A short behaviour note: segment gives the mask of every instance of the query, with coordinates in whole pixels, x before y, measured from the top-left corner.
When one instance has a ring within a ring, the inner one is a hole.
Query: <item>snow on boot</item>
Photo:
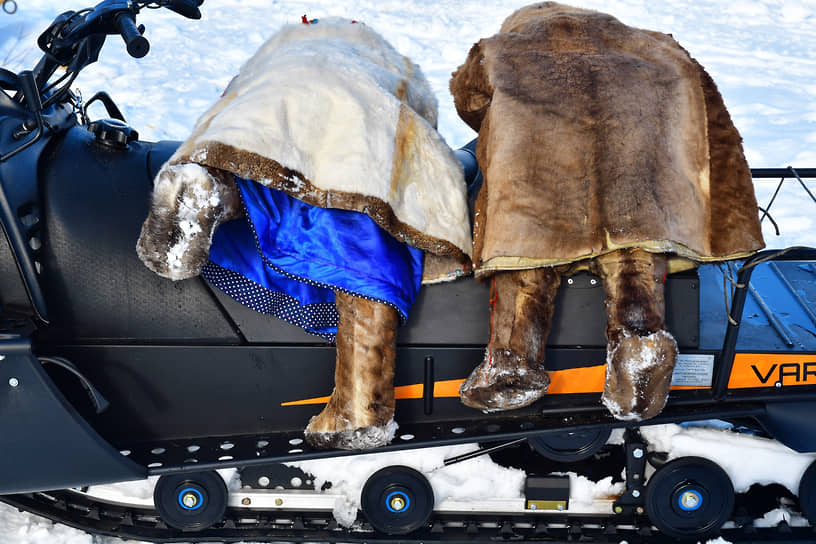
[[[659,330],[647,336],[629,336],[625,334],[622,339],[607,346],[607,362],[605,386],[602,401],[616,419],[625,420],[642,420],[656,416],[662,411],[667,399],[673,371],[677,358],[677,345],[671,334],[664,330]]]
[[[393,439],[397,426],[393,419],[395,402],[393,383],[396,352],[396,335],[399,318],[397,310],[390,306],[337,291],[335,295],[339,318],[336,348],[335,386],[328,403],[321,413],[311,419],[305,431],[306,440],[314,447],[353,450],[370,449],[386,445]]]
[[[664,282],[666,260],[664,255],[649,253],[640,249],[626,249],[612,252],[597,258],[598,273],[602,276],[606,293],[607,331],[607,364],[605,385],[602,400],[615,418],[622,420],[641,420],[656,416],[664,407],[668,396],[672,374],[678,355],[676,341],[664,326]]]
[[[531,363],[525,358],[508,350],[495,351],[487,349],[484,360],[470,375],[460,388],[460,397],[464,405],[487,412],[509,410],[527,406],[540,398],[546,393],[550,380],[543,364],[539,363]]]
[[[545,394],[549,385],[549,377],[543,364],[547,338],[550,330],[553,312],[553,302],[560,283],[560,276],[552,267],[537,269],[495,273],[491,281],[491,321],[490,340],[483,360],[460,387],[460,397],[464,405],[488,412],[521,408],[533,403]]]
[[[220,223],[243,216],[238,190],[232,175],[213,168],[205,168],[195,163],[185,164],[164,164],[156,178],[149,214],[143,224],[136,248],[138,256],[149,269],[163,277],[175,280],[185,279],[198,275],[207,262],[213,234]]]

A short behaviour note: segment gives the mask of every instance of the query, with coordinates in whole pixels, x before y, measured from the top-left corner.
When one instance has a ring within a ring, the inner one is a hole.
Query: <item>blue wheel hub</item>
[[[406,511],[410,508],[411,501],[408,495],[402,491],[393,491],[385,497],[385,505],[388,511],[394,513],[402,513]]]
[[[179,491],[177,497],[179,506],[183,509],[189,511],[194,511],[203,508],[205,503],[204,497],[201,491],[193,487],[185,487]]]
[[[693,488],[688,488],[679,493],[677,497],[677,504],[680,509],[685,512],[693,512],[699,510],[703,504],[703,498],[701,492]]]

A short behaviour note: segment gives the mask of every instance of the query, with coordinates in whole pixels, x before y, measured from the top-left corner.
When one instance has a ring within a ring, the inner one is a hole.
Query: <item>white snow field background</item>
[[[143,140],[184,140],[198,117],[217,98],[244,61],[282,24],[297,23],[305,13],[310,19],[336,15],[366,22],[422,68],[439,101],[439,130],[451,147],[461,147],[476,135],[457,117],[448,88],[449,75],[463,62],[472,43],[497,32],[503,19],[528,2],[503,0],[463,1],[336,1],[205,0],[200,21],[191,21],[166,10],[145,10],[138,22],[144,24],[152,51],[140,61],[129,58],[119,37],[109,37],[99,63],[88,68],[74,84],[87,98],[100,89],[109,92]],[[743,2],[671,0],[573,0],[572,5],[607,12],[628,25],[671,33],[712,75],[743,138],[746,155],[751,167],[816,167],[816,0],[768,0]],[[795,486],[803,469],[784,448],[763,442],[749,464],[726,436],[668,426],[653,431],[652,439],[680,455],[702,450],[716,457],[729,474],[739,466],[740,481],[766,481],[759,467],[775,466],[774,479]],[[31,68],[39,57],[35,38],[61,11],[90,7],[82,1],[16,0],[18,11],[11,15],[0,10],[0,65],[13,71]],[[770,212],[783,232],[777,237],[768,220],[763,223],[767,246],[816,245],[816,206],[796,180],[788,179]],[[98,544],[124,541],[95,537],[0,505],[0,544]],[[459,467],[456,478],[477,481],[485,471],[481,463],[469,461]],[[767,204],[779,180],[756,181],[757,202]],[[583,498],[589,500],[609,483],[575,482]],[[369,456],[358,467],[390,464],[379,456]],[[783,510],[768,513],[765,523],[773,523],[789,515]],[[432,467],[441,454],[429,451],[424,463]],[[816,193],[816,180],[805,181],[812,192]],[[352,470],[344,460],[342,470]]]

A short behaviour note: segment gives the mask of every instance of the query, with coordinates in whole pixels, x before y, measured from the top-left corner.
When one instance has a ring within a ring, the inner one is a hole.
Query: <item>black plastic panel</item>
[[[400,329],[398,339],[399,345],[458,345],[485,346],[489,338],[489,287],[469,277],[447,283],[424,286],[411,312],[408,323]],[[604,291],[599,279],[586,273],[579,273],[571,278],[564,279],[556,299],[553,325],[548,341],[549,346],[602,347],[606,346],[605,329]],[[681,349],[694,349],[698,346],[699,281],[695,274],[687,273],[668,277],[666,287],[666,318],[668,328],[674,335]],[[305,333],[300,329],[270,316],[259,314],[217,291],[220,300],[250,343],[323,343],[320,338]]]
[[[161,141],[153,144],[148,155],[148,170],[150,180],[154,180],[160,168],[170,157],[176,150],[180,146],[181,142],[175,141]]]
[[[782,402],[768,403],[766,407],[766,415],[757,418],[768,433],[787,446],[799,452],[816,452],[816,435],[813,431],[814,427],[814,414],[816,414],[816,400],[796,402]]]
[[[43,137],[33,145],[0,164],[0,220],[15,262],[15,267],[20,271],[27,297],[36,313],[44,321],[48,321],[48,310],[39,278],[41,267],[41,257],[39,249],[39,223],[35,222],[40,216],[37,177],[38,162],[45,147],[53,141],[50,134]],[[0,155],[19,147],[19,142],[14,140],[13,134],[21,125],[20,119],[12,117],[3,117],[0,110]]]
[[[207,436],[254,435],[276,432],[301,432],[312,416],[322,410],[324,400],[285,407],[283,403],[328,397],[333,389],[335,351],[332,346],[85,346],[52,346],[53,352],[71,360],[111,402],[110,410],[98,416],[93,413],[84,393],[70,376],[54,376],[58,384],[98,432],[120,447],[139,441],[178,439]],[[395,386],[419,386],[425,382],[425,358],[434,358],[432,381],[463,380],[482,359],[484,347],[459,347],[424,346],[398,348]],[[457,397],[433,399],[433,409],[428,413],[423,397],[397,401],[396,420],[401,423],[432,422],[455,418],[476,418],[480,420],[507,416],[500,414],[484,414],[464,406]],[[605,349],[553,349],[548,351],[548,368],[555,370],[604,364]],[[564,395],[548,395],[530,408],[514,411],[515,415],[533,414],[542,408],[564,408]],[[587,403],[600,409],[599,394],[590,394]]]
[[[33,315],[31,304],[17,266],[16,260],[9,244],[4,229],[0,228],[0,315]]]
[[[45,205],[43,250],[45,261],[44,286],[49,303],[53,326],[46,331],[50,338],[69,338],[73,341],[134,340],[150,342],[171,341],[237,343],[239,339],[228,320],[224,317],[206,284],[199,278],[176,282],[159,277],[139,262],[135,249],[142,223],[147,215],[152,185],[151,169],[172,151],[176,143],[161,144],[151,167],[149,153],[154,149],[151,143],[135,142],[122,151],[98,145],[91,134],[83,128],[77,127],[68,132],[63,144],[44,160],[41,178]]]
[[[146,478],[146,469],[125,458],[115,449],[100,438],[63,398],[31,353],[29,342],[22,340],[0,340],[0,432],[0,494],[15,493],[80,486]]]

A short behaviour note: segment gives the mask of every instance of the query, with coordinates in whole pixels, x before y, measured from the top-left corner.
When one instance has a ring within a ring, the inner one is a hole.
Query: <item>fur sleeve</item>
[[[491,101],[493,93],[484,65],[484,54],[482,50],[483,39],[472,47],[466,61],[452,75],[450,83],[450,90],[454,98],[455,106],[460,117],[473,129],[478,132]]]

